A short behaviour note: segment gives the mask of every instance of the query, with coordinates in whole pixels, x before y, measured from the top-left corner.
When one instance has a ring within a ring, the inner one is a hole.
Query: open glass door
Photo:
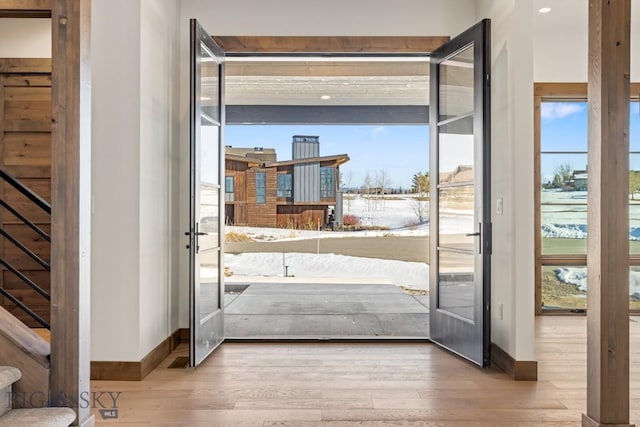
[[[431,55],[430,108],[430,167],[432,203],[430,211],[430,335],[432,341],[481,366],[488,366],[490,361],[490,265],[491,243],[490,176],[490,103],[489,99],[490,53],[490,20],[483,20],[447,43]]]
[[[223,91],[224,65],[222,51],[196,20],[191,20],[191,79],[190,128],[190,230],[185,234],[189,236],[190,270],[190,366],[197,366],[222,342],[224,330],[223,301],[224,291],[223,256],[221,235],[224,203],[221,187],[224,172],[223,137],[224,110]]]

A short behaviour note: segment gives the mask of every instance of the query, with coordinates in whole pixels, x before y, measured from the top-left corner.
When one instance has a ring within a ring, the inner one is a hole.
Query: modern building
[[[429,122],[431,130],[452,127],[457,137],[490,130],[490,157],[484,158],[490,188],[483,212],[489,219],[490,241],[474,227],[464,237],[473,243],[473,254],[456,252],[471,265],[488,267],[479,276],[490,289],[474,300],[488,320],[482,333],[491,341],[491,360],[515,379],[535,379],[545,369],[548,375],[543,383],[571,388],[568,399],[527,406],[540,389],[523,385],[514,395],[490,388],[505,375],[493,371],[472,382],[457,376],[458,385],[487,384],[477,395],[465,395],[465,405],[489,403],[491,413],[482,412],[485,425],[574,425],[582,421],[585,426],[629,425],[629,321],[625,300],[629,264],[640,265],[639,253],[628,253],[628,187],[621,166],[628,163],[628,104],[638,102],[640,76],[640,3],[626,0],[327,0],[323,2],[274,0],[0,0],[0,165],[51,204],[51,218],[45,204],[33,221],[52,241],[37,233],[27,244],[50,268],[31,258],[22,265],[52,300],[34,308],[50,313],[51,345],[24,331],[13,315],[2,313],[0,363],[23,368],[23,381],[56,396],[72,396],[62,404],[75,408],[81,425],[92,425],[90,408],[78,404],[89,389],[89,379],[141,380],[161,362],[182,338],[196,347],[220,343],[220,334],[195,341],[199,321],[190,311],[194,256],[201,235],[194,220],[192,179],[199,166],[190,161],[190,139],[197,125],[222,128],[226,115],[212,107],[195,121],[190,113],[210,101],[221,103],[233,90],[218,91],[220,54],[264,61],[281,55],[358,56],[375,61],[382,55],[419,55],[434,52],[484,19],[491,19],[489,48],[470,52],[466,43],[449,56],[450,84],[474,82],[489,90],[490,103],[474,103],[469,85],[447,93],[457,109],[435,114],[440,105],[428,105],[426,90],[414,101],[414,71],[400,87],[406,99],[392,103],[386,85],[366,85],[378,95],[362,106],[316,92],[314,104],[277,105],[275,94],[259,92],[226,109],[227,123],[262,123],[304,116],[306,120],[359,123]],[[377,397],[351,404],[317,389],[319,367],[300,358],[293,375],[305,388],[279,390],[278,378],[265,387],[243,388],[245,376],[270,377],[270,365],[257,375],[241,366],[213,368],[205,381],[208,390],[257,396],[276,395],[286,400],[277,409],[314,404],[313,409],[282,411],[294,419],[288,425],[379,423],[383,422],[445,424],[452,412],[466,414],[456,425],[476,422],[475,414],[450,404],[457,398],[440,388],[431,394],[416,388],[412,398],[396,388],[376,389]],[[589,223],[589,244],[569,254],[547,253],[541,242],[540,159],[566,149],[542,145],[540,104],[572,100],[593,106],[589,144],[574,150],[580,156],[599,154],[588,161],[590,194],[601,198],[586,208],[599,223]],[[131,424],[155,422],[206,424],[213,404],[226,408],[220,416],[228,423],[253,421],[254,412],[239,412],[235,403],[223,400],[196,402],[184,401],[186,386],[207,374],[207,370],[189,370],[183,380],[171,384],[176,401],[160,409],[144,393],[166,396],[165,383],[142,384],[131,410],[140,414]],[[586,266],[589,258],[589,321],[573,316],[556,320],[561,327],[535,330],[542,315],[541,274],[554,265]],[[219,42],[220,51],[202,46],[211,92],[192,96],[189,18],[196,18]],[[397,350],[389,343],[367,363],[376,371],[357,385],[366,391],[369,382],[392,386],[399,372],[385,372],[384,356]],[[0,286],[30,304],[38,292],[12,279],[5,266]],[[330,79],[335,68],[318,66],[313,59],[298,67],[313,71],[315,80]],[[467,80],[471,56],[484,57],[488,72]],[[4,179],[0,200],[11,204],[42,203],[22,200]],[[1,225],[19,237],[29,226],[3,215]],[[345,388],[365,363],[355,360],[349,370],[339,371]],[[574,335],[588,330],[588,348],[572,346]],[[551,335],[555,338],[547,353],[536,353],[536,345]],[[537,364],[551,353],[564,355],[556,366]],[[452,368],[429,359],[422,370]],[[208,254],[224,254],[224,245],[218,241]],[[15,255],[5,237],[1,254]],[[240,71],[254,80],[259,79],[248,65]],[[264,409],[258,415],[273,417],[278,410]],[[460,145],[456,153],[481,153]],[[215,182],[208,190],[214,195],[224,182]],[[261,354],[258,343],[245,353]],[[277,348],[290,358],[289,344]],[[482,117],[474,116],[474,108],[484,106]],[[477,326],[479,322],[465,318],[460,323]],[[296,76],[269,76],[292,82]],[[217,207],[224,207],[224,191],[219,196]],[[19,341],[7,336],[14,332],[26,339]],[[409,413],[402,410],[410,404],[418,408]],[[636,364],[630,374],[638,384]],[[431,182],[433,199],[439,183]],[[481,400],[495,391],[494,401]],[[485,263],[474,262],[481,251]],[[224,178],[223,166],[214,177]]]
[[[336,218],[334,212],[343,212],[335,207],[342,204],[342,196],[339,190],[340,174],[339,167],[350,159],[346,154],[327,156],[320,156],[318,136],[306,136],[294,135],[292,143],[292,160],[284,161],[277,161],[275,150],[258,147],[248,149],[229,147],[225,147],[225,223],[232,225],[305,229],[315,229],[329,225],[334,222],[341,223],[341,218]]]

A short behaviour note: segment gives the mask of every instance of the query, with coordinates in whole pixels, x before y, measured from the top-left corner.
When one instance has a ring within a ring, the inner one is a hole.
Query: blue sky
[[[225,145],[231,145],[235,147],[250,147],[259,146],[276,149],[279,160],[291,160],[291,144],[293,135],[311,135],[320,137],[320,155],[349,154],[350,160],[340,168],[347,186],[361,187],[368,170],[372,177],[378,172],[384,170],[391,179],[391,187],[407,189],[411,187],[411,177],[419,171],[427,172],[429,167],[428,156],[429,126],[381,126],[347,125],[343,126],[323,125],[226,125],[225,130]]]
[[[542,123],[541,146],[542,151],[587,151],[588,113],[586,102],[544,102],[541,108],[541,119]],[[585,169],[587,162],[587,154],[542,154],[542,181],[546,182],[552,179],[556,167],[561,164],[568,163],[575,169]],[[632,102],[630,110],[630,151],[640,151],[640,114],[638,102]],[[630,170],[640,170],[640,154],[631,154],[630,159]]]
[[[239,147],[261,146],[276,149],[279,161],[291,159],[291,136],[296,135],[314,135],[320,137],[320,155],[348,154],[351,160],[341,167],[346,184],[351,187],[360,187],[368,170],[372,176],[383,170],[391,177],[391,187],[411,188],[411,176],[420,171],[428,171],[428,126],[343,126],[321,125],[310,126],[278,125],[227,125],[224,144]],[[542,151],[587,151],[587,102],[547,102],[542,104]],[[587,163],[587,156],[580,154],[544,154],[542,158],[542,182],[551,180],[557,165],[568,163],[575,169],[584,169]],[[632,151],[640,151],[640,114],[638,101],[631,104],[630,127],[630,143]],[[632,154],[630,160],[632,170],[640,170],[640,154]]]

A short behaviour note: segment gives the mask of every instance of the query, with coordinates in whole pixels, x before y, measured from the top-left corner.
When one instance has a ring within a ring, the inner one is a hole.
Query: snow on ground
[[[587,269],[584,267],[561,267],[554,270],[554,271],[558,280],[562,282],[569,283],[577,286],[579,290],[586,291],[587,289]],[[640,298],[640,271],[630,271],[629,294],[636,297]]]
[[[383,227],[385,230],[337,231],[298,230],[297,229],[227,226],[225,231],[248,235],[255,240],[266,241],[282,241],[325,238],[364,237],[401,236],[429,236],[428,209],[428,202],[422,202],[425,210],[424,222],[420,224],[415,209],[416,203],[413,195],[385,196],[384,200],[367,199],[359,195],[349,195],[352,199],[344,201],[344,215],[356,215],[360,220],[361,225],[371,227]],[[473,232],[473,219],[472,212],[465,211],[445,210],[441,214],[441,233],[453,234]]]
[[[284,265],[288,266],[288,275],[303,279],[318,278],[346,279],[345,283],[362,282],[385,282],[417,289],[428,289],[429,275],[427,263],[409,262],[355,257],[331,254],[285,253],[283,264],[283,253],[244,253],[239,255],[225,254],[225,264],[233,272],[233,276],[224,279],[228,283],[248,281],[256,281],[256,277],[262,277],[266,279],[278,277],[282,279],[284,275]]]
[[[587,191],[581,191],[543,190],[541,194],[542,208],[542,236],[548,238],[587,239]],[[576,285],[580,290],[587,291],[587,270],[583,267],[562,267],[554,270],[557,279],[562,282]],[[630,240],[640,240],[640,205],[635,201],[630,201]],[[640,296],[640,271],[630,271],[630,295]]]
[[[356,237],[397,236],[427,236],[429,232],[429,222],[418,224],[414,195],[399,195],[385,196],[385,201],[368,199],[358,195],[345,195],[344,210],[345,215],[357,215],[362,225],[385,227],[389,230],[341,232],[229,226],[225,231],[245,234],[256,240],[270,241],[277,240],[281,241],[305,239]],[[319,278],[353,281],[358,279],[383,280],[399,285],[424,289],[428,288],[428,264],[354,257],[331,254],[311,254],[287,253],[285,261],[289,275],[295,276],[295,280]],[[543,190],[541,199],[543,203],[542,232],[544,237],[557,238],[585,239],[587,235],[586,216],[586,192],[571,191]],[[237,255],[225,254],[225,261],[234,274],[228,281],[283,279],[284,273],[282,253],[248,253]],[[452,209],[441,212],[441,233],[452,234],[472,232],[474,227],[472,212]],[[555,270],[556,276],[562,282],[576,285],[579,289],[586,290],[586,267],[563,267]],[[631,221],[630,240],[640,240],[640,205],[632,202],[630,217]],[[630,294],[640,297],[640,271],[631,271],[630,276]],[[428,202],[423,207],[428,213]]]
[[[343,231],[327,231],[227,226],[226,232],[234,232],[246,235],[258,241],[283,241],[324,238],[403,236],[427,236],[429,232],[429,221],[419,224],[412,195],[385,196],[385,200],[368,200],[358,195],[350,195],[350,200],[344,199],[344,215],[356,215],[364,226],[388,228],[383,230]],[[289,276],[294,276],[297,281],[308,281],[316,278],[339,280],[347,283],[358,282],[386,282],[418,289],[428,289],[429,273],[427,263],[422,263],[355,257],[332,254],[320,254],[286,253],[285,258]],[[250,281],[270,281],[276,278],[284,279],[283,254],[279,253],[245,253],[237,255],[225,254],[225,262],[234,275],[226,279],[227,282]],[[451,233],[462,233],[473,227],[473,217],[464,215],[448,215],[449,221],[444,222],[444,229]],[[428,216],[428,203],[424,202],[426,220]]]
[[[587,191],[581,191],[543,190],[541,194],[542,210],[542,232],[544,237],[557,238],[584,239],[587,237]],[[640,240],[640,205],[638,201],[630,200],[630,240]]]

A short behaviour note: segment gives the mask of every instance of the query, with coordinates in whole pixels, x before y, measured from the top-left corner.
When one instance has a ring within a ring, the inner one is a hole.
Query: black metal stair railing
[[[49,215],[51,214],[51,205],[18,180],[0,168],[0,179],[5,181],[29,200]],[[0,235],[16,247],[23,253],[37,263],[47,271],[51,270],[50,264],[43,259],[8,232],[0,225]],[[0,256],[0,264],[36,292],[48,301],[50,301],[50,295],[42,287],[5,259]],[[50,329],[50,324],[37,313],[3,287],[0,287],[0,294],[1,294],[45,328]],[[50,236],[34,223],[27,218],[4,200],[0,198],[0,205],[13,215],[23,224],[27,226],[48,242],[51,242]]]

